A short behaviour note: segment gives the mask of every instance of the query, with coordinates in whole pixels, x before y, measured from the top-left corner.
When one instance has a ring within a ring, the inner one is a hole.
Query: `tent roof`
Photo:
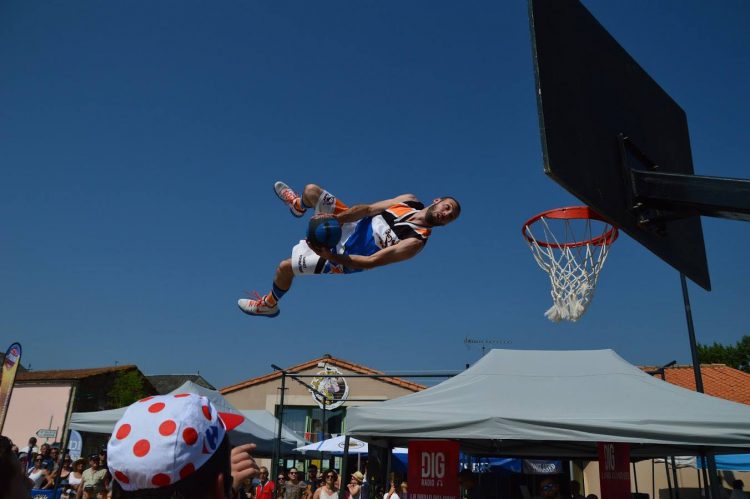
[[[611,350],[575,351],[546,351],[492,350],[471,368],[456,376],[424,391],[374,405],[349,408],[347,418],[348,434],[371,441],[381,440],[396,445],[403,445],[408,439],[459,439],[466,451],[507,456],[527,456],[594,457],[597,453],[596,442],[629,442],[634,458],[670,455],[695,455],[705,450],[727,453],[746,452],[750,447],[750,407],[687,390],[650,376],[624,360]]]

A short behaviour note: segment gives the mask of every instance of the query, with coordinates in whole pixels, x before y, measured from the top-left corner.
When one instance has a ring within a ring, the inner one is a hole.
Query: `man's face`
[[[89,464],[90,468],[93,468],[94,470],[98,469],[99,465],[99,463],[98,459],[90,459]]]
[[[260,468],[259,476],[262,481],[267,481],[269,477],[269,471],[265,468]]]
[[[458,216],[458,206],[454,200],[450,199],[436,199],[432,205],[428,209],[426,215],[426,219],[429,224],[433,226],[443,226],[455,220]]]
[[[298,472],[295,468],[293,468],[288,471],[289,476],[289,480],[292,481],[296,482],[298,479]]]
[[[40,449],[40,452],[43,456],[48,457],[50,454],[50,450],[51,452],[50,446],[47,444],[43,444]]]
[[[50,455],[53,460],[56,461],[58,460],[59,456],[59,449],[56,448],[52,448],[50,451]]]
[[[308,471],[308,475],[313,479],[317,478],[317,473],[318,471],[316,467],[310,467]]]

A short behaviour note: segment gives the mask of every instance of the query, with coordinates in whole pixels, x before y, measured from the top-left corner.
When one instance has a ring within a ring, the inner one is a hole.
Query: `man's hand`
[[[256,444],[245,444],[233,448],[231,452],[231,466],[232,484],[233,488],[236,492],[244,479],[254,477],[259,473],[259,469],[251,453],[255,448]]]

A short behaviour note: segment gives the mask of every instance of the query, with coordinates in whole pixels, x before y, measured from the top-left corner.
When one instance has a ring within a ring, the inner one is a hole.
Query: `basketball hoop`
[[[559,208],[546,211],[531,218],[523,225],[522,232],[530,247],[537,263],[549,276],[551,281],[553,305],[544,315],[553,322],[564,320],[575,322],[585,313],[592,299],[601,269],[606,259],[609,247],[618,238],[618,230],[594,211],[585,206]],[[537,233],[532,234],[532,226]]]

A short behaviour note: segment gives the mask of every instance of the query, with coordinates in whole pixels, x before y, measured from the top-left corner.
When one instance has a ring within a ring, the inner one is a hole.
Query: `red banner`
[[[629,444],[625,443],[598,443],[599,469],[601,496],[602,499],[630,499],[631,495],[630,466],[630,461]]]
[[[409,499],[459,499],[458,469],[459,465],[459,446],[458,442],[446,440],[440,441],[410,441],[408,447],[408,477]]]

